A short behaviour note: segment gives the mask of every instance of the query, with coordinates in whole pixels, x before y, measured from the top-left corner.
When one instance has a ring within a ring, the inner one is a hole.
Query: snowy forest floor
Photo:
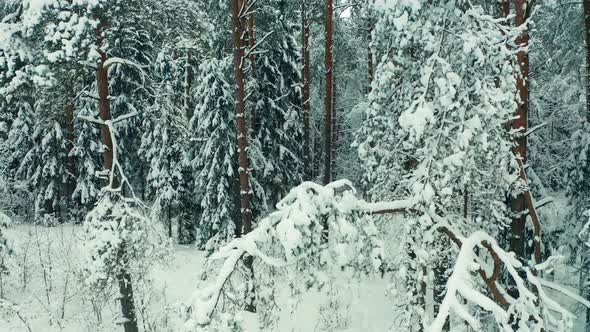
[[[63,226],[53,227],[16,225],[7,232],[13,243],[15,250],[9,267],[11,275],[3,275],[0,286],[4,301],[0,300],[0,332],[117,331],[123,329],[115,323],[119,308],[114,295],[105,301],[90,301],[85,292],[79,269],[83,261],[80,234],[84,229],[80,226]],[[346,284],[334,281],[331,286],[338,295],[338,315],[329,314],[335,310],[325,310],[326,306],[334,305],[325,294],[311,293],[306,296],[295,313],[283,312],[279,324],[279,331],[289,332],[334,330],[341,331],[395,331],[392,309],[394,303],[386,297],[387,281],[377,276],[355,284]],[[182,323],[186,308],[197,285],[206,254],[191,247],[176,245],[169,263],[164,266],[155,266],[150,273],[151,288],[135,285],[140,325],[144,331],[178,331]],[[250,314],[243,317],[247,331],[258,331],[255,317]]]
[[[115,289],[105,290],[104,295],[88,294],[80,271],[84,260],[81,239],[83,227],[68,225],[53,227],[36,226],[19,224],[12,227],[7,231],[8,238],[12,240],[14,252],[7,264],[10,274],[0,275],[0,332],[48,332],[59,331],[82,332],[120,331],[122,327],[116,324],[119,308]],[[387,294],[391,276],[366,276],[354,283],[347,280],[332,280],[324,293],[313,292],[306,295],[293,314],[284,309],[279,320],[278,332],[317,331],[403,331],[398,328],[400,316],[396,314],[396,307],[403,305]],[[205,253],[191,247],[175,245],[167,264],[153,266],[145,280],[134,284],[139,323],[141,331],[179,331],[186,317],[188,305],[197,286],[205,259]],[[555,279],[577,293],[577,274],[568,268],[556,272]],[[556,203],[544,213],[545,220],[559,221],[564,217],[560,215],[562,198],[558,198]],[[255,315],[244,313],[244,323],[247,332],[258,332]],[[396,244],[401,242],[394,236],[399,233],[394,226],[384,232],[390,234],[391,251],[395,251]],[[583,309],[571,300],[563,299],[563,303],[580,318]],[[287,308],[289,303],[288,290],[280,294],[280,300]],[[584,322],[582,318],[577,321],[575,331],[581,331]],[[453,331],[463,330],[462,324],[453,324]],[[330,297],[327,293],[337,294]]]

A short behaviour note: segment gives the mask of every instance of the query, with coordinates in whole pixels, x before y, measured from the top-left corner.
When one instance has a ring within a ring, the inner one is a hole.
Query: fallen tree
[[[493,237],[482,231],[477,231],[468,236],[462,234],[464,227],[461,221],[456,222],[422,206],[419,199],[415,199],[370,203],[356,197],[354,188],[350,182],[342,180],[323,186],[308,181],[295,188],[277,205],[277,210],[261,220],[252,232],[232,241],[208,258],[202,282],[195,294],[191,316],[186,324],[187,331],[218,324],[232,324],[232,315],[244,309],[247,289],[256,289],[258,311],[263,324],[271,324],[282,308],[275,302],[278,282],[286,281],[293,297],[299,297],[311,288],[320,288],[330,279],[345,270],[366,271],[366,266],[372,266],[376,272],[381,264],[382,245],[375,223],[375,216],[401,214],[409,218],[417,215],[426,243],[432,243],[441,235],[456,245],[458,252],[453,270],[447,282],[447,291],[437,316],[427,327],[431,331],[441,331],[450,314],[455,314],[477,330],[485,323],[473,311],[482,309],[492,315],[494,322],[501,331],[512,331],[517,326],[526,326],[533,330],[548,329],[566,331],[572,327],[575,316],[544,291],[544,287],[549,287],[590,307],[590,303],[559,286],[538,277],[538,272],[550,267],[558,258],[549,258],[545,263],[530,266],[524,265],[512,254],[502,249]],[[507,293],[500,277],[502,268],[516,285],[519,296],[513,299]],[[246,256],[253,256],[256,274],[250,278],[243,261]],[[491,265],[487,263],[486,256],[491,258]]]

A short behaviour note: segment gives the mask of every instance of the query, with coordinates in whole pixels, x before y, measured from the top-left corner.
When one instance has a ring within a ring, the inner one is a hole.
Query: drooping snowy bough
[[[313,288],[320,288],[329,280],[349,269],[358,274],[378,270],[381,264],[382,243],[372,216],[388,214],[421,214],[420,222],[428,224],[424,236],[427,245],[441,235],[457,245],[458,253],[453,271],[448,280],[446,295],[437,316],[429,327],[430,331],[441,331],[450,314],[457,315],[476,330],[484,323],[476,311],[484,310],[491,313],[499,330],[511,332],[516,325],[537,330],[542,327],[565,331],[571,327],[574,316],[546,293],[543,288],[548,287],[563,293],[586,305],[590,304],[559,286],[537,277],[538,272],[550,266],[553,259],[549,259],[544,265],[524,266],[512,254],[503,250],[492,237],[483,232],[477,232],[467,237],[461,235],[461,222],[454,223],[431,210],[422,207],[417,199],[370,203],[356,197],[354,188],[350,182],[342,180],[323,186],[308,181],[295,188],[277,205],[277,210],[261,220],[254,231],[230,242],[208,258],[202,282],[195,293],[191,315],[186,324],[187,331],[201,330],[207,327],[236,326],[235,314],[244,308],[246,298],[254,294],[261,325],[268,326],[276,323],[279,310],[288,310],[275,302],[279,285],[288,285],[295,303],[304,292]],[[504,268],[510,280],[514,280],[520,296],[514,299],[506,294],[500,275]],[[242,259],[247,256],[254,256],[254,278],[250,279]]]

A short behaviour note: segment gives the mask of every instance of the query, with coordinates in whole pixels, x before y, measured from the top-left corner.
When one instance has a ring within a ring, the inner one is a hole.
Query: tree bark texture
[[[97,41],[97,49],[100,56],[100,61],[97,67],[96,74],[99,102],[99,116],[101,120],[106,121],[112,120],[112,117],[110,108],[109,93],[108,70],[104,65],[108,58],[107,54],[101,49],[104,37],[104,23],[101,22],[95,30]],[[111,137],[110,129],[105,125],[100,125],[101,136],[104,147],[103,160],[103,165],[106,170],[112,171],[113,161],[113,143]],[[117,187],[117,181],[116,177],[112,186]]]
[[[243,41],[242,37],[243,33],[240,22],[241,11],[238,0],[231,0],[232,34],[232,38],[234,58],[234,78],[236,86],[236,127],[238,151],[238,168],[240,191],[240,209],[242,229],[242,234],[247,234],[252,230],[250,200],[250,194],[248,162],[248,150],[247,133],[245,115],[245,94],[244,73],[242,65],[244,56]]]
[[[528,127],[528,85],[529,63],[528,55],[525,50],[520,50],[517,54],[517,61],[520,69],[517,78],[516,87],[518,92],[517,109],[515,115],[517,118],[512,121],[512,128],[514,131],[518,130],[515,139],[513,151],[516,158],[520,159],[519,164],[523,166],[520,169],[520,178],[525,181],[524,165],[526,165],[527,159],[527,137],[524,135]],[[526,260],[525,255],[525,228],[526,216],[524,212],[527,207],[525,197],[525,193],[521,192],[516,197],[512,197],[511,202],[511,209],[513,216],[511,223],[511,227],[510,250],[514,252],[520,260]],[[526,0],[515,0],[515,23],[517,27],[526,24],[525,8],[526,4]],[[528,43],[528,34],[525,30],[516,40],[517,47],[526,47]]]
[[[326,90],[325,101],[324,138],[325,142],[324,153],[325,157],[324,162],[324,184],[327,184],[331,182],[332,168],[331,154],[332,148],[332,86],[333,82],[332,75],[332,46],[333,10],[333,5],[332,0],[325,0],[325,78]]]

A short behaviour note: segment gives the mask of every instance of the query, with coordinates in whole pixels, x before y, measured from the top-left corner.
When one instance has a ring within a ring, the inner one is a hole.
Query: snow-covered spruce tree
[[[155,89],[157,93],[154,105],[149,108],[144,123],[146,129],[142,137],[142,146],[139,153],[148,165],[148,171],[146,179],[149,197],[153,200],[152,215],[166,221],[169,235],[172,238],[172,218],[178,219],[178,242],[182,244],[192,243],[194,239],[195,228],[191,211],[192,193],[191,165],[189,157],[190,138],[186,114],[187,110],[183,108],[185,101],[181,98],[176,97],[175,91],[181,90],[185,74],[178,67],[173,55],[175,51],[170,49],[164,49],[157,57],[154,71],[159,84]]]
[[[28,151],[18,169],[16,174],[17,178],[26,179],[29,190],[34,193],[35,197],[34,205],[35,217],[35,222],[49,225],[54,223],[59,219],[61,211],[60,210],[64,205],[61,199],[64,195],[64,186],[67,181],[66,158],[66,150],[64,134],[59,121],[49,116],[44,116],[38,113],[37,118],[37,122],[34,127],[33,139],[35,143],[32,149]]]
[[[379,61],[369,98],[370,105],[366,112],[366,121],[358,136],[360,156],[367,168],[365,182],[371,199],[390,199],[396,197],[414,197],[419,205],[442,214],[447,218],[466,221],[462,227],[468,230],[482,229],[495,236],[500,228],[506,225],[508,214],[505,207],[505,196],[517,178],[516,165],[511,152],[511,137],[505,126],[515,106],[514,55],[505,47],[512,34],[479,5],[461,1],[391,3],[382,14],[374,29],[374,45]],[[422,217],[404,225],[406,256],[402,260],[404,268],[396,274],[402,280],[400,294],[407,296],[405,312],[407,329],[419,330],[430,321],[425,309],[426,283],[435,283],[435,315],[445,314],[439,306],[446,282],[445,269],[450,268],[448,242],[430,238],[423,233],[435,221]]]
[[[198,140],[194,145],[193,158],[192,163],[195,171],[194,180],[195,195],[199,204],[197,242],[199,246],[211,249],[235,237],[238,233],[239,229],[234,222],[236,218],[238,184],[236,180],[237,165],[235,155],[235,132],[234,99],[230,76],[232,65],[231,59],[228,57],[221,59],[212,58],[203,62],[200,66],[195,88],[195,99],[196,104],[193,117],[190,122],[191,130]]]
[[[12,192],[22,192],[29,191],[32,183],[29,179],[29,175],[35,174],[31,170],[43,164],[38,162],[31,166],[23,162],[24,158],[38,160],[39,156],[34,150],[39,141],[35,142],[33,138],[34,134],[38,137],[44,133],[39,132],[39,102],[43,102],[43,95],[42,91],[50,82],[48,68],[43,63],[41,54],[32,47],[30,35],[35,35],[38,19],[32,19],[30,13],[37,13],[28,2],[19,3],[15,1],[3,3],[2,7],[7,13],[0,24],[1,31],[0,38],[0,118],[0,143],[2,155],[1,160]],[[36,212],[31,206],[34,202],[27,200],[25,208],[26,215],[30,216]],[[48,119],[47,124],[52,125],[52,119]],[[25,196],[33,196],[30,192]]]
[[[172,232],[170,220],[177,219],[178,243],[187,244],[195,242],[196,222],[192,172],[191,157],[193,139],[198,133],[189,130],[189,120],[194,112],[193,87],[194,77],[208,37],[208,19],[203,12],[201,1],[174,1],[159,3],[154,9],[158,16],[175,18],[166,20],[158,25],[159,31],[154,31],[159,37],[154,42],[159,50],[154,62],[150,65],[150,72],[153,82],[153,93],[155,97],[143,121],[144,128],[140,156],[145,162],[147,169],[145,197],[154,202],[152,214],[167,222],[170,237]],[[186,25],[191,25],[192,29],[186,29]]]
[[[94,206],[99,196],[101,187],[100,180],[96,174],[102,169],[100,132],[96,125],[85,121],[81,121],[75,120],[75,134],[74,146],[71,152],[76,161],[76,185],[72,197],[78,205],[81,214],[86,215]],[[96,113],[94,100],[88,100],[89,98],[81,96],[81,101],[76,104],[77,112],[77,116],[92,116]],[[81,220],[77,219],[75,221],[83,222],[83,217]]]
[[[293,186],[301,182],[303,175],[302,153],[303,145],[303,131],[302,131],[300,74],[299,67],[300,59],[298,43],[295,39],[298,17],[293,14],[299,4],[281,0],[275,0],[262,4],[257,4],[254,12],[256,32],[254,42],[257,48],[251,52],[262,51],[256,57],[256,76],[250,79],[256,82],[250,87],[253,91],[251,99],[256,102],[255,109],[255,127],[249,129],[254,132],[250,155],[253,161],[256,181],[262,186],[263,194],[255,189],[255,193],[259,200],[262,195],[268,202],[268,208],[272,208]],[[263,212],[266,208],[264,200],[253,207]]]

